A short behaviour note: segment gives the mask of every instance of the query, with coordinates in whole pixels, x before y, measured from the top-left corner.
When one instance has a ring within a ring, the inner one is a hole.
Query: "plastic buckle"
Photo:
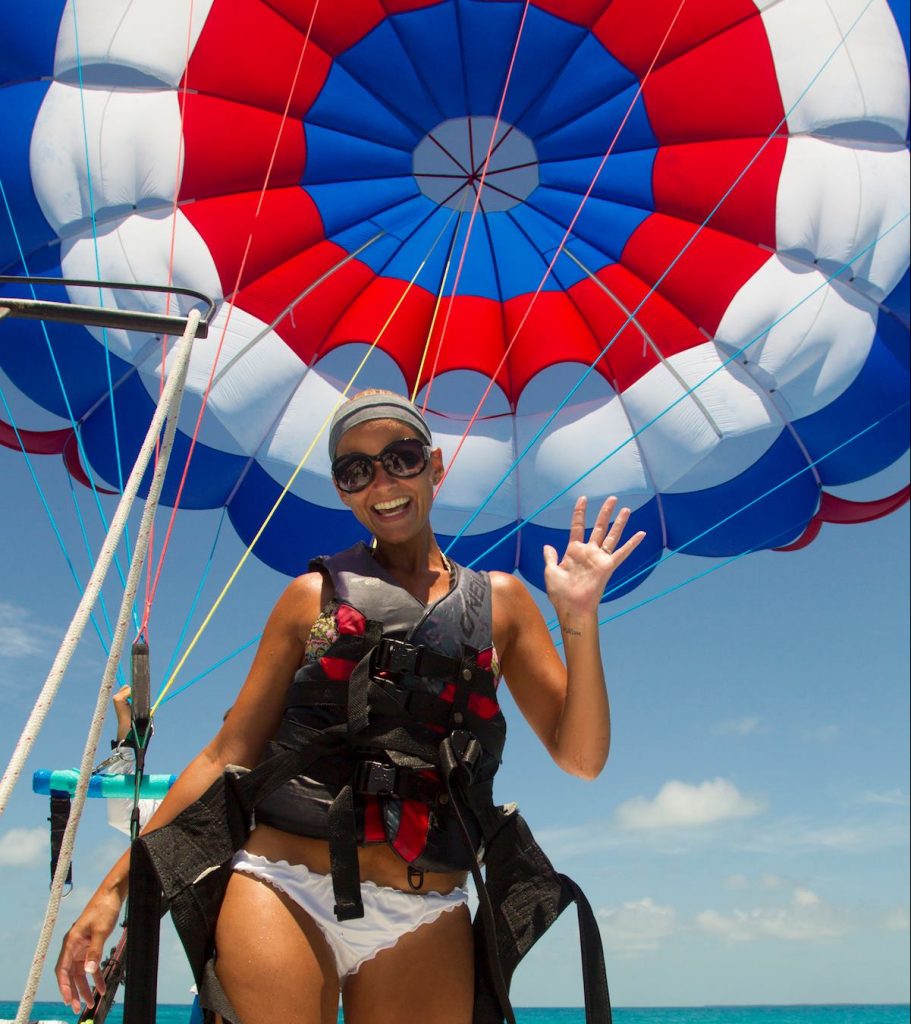
[[[355,770],[353,782],[353,789],[358,792],[382,796],[393,796],[397,773],[395,766],[373,761],[359,761]]]
[[[375,671],[395,673],[410,670],[413,663],[415,648],[403,641],[391,639],[384,639],[376,649]]]
[[[474,769],[480,757],[482,749],[481,745],[474,735],[466,730],[454,730],[450,736],[452,748],[461,765],[470,771]]]

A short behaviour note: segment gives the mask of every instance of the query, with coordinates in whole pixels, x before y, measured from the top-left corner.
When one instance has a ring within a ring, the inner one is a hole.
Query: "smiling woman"
[[[467,569],[443,556],[430,525],[433,491],[443,475],[442,456],[419,409],[401,396],[373,389],[339,407],[329,431],[329,447],[338,494],[375,540],[311,562],[311,571],[292,582],[271,613],[245,685],[218,735],[181,775],[135,847],[131,894],[150,857],[154,884],[164,883],[198,980],[202,1004],[233,1023],[334,1021],[340,993],[348,1021],[413,1020],[442,1024],[513,1020],[507,983],[523,952],[571,900],[579,904],[589,1019],[603,1021],[609,1006],[597,928],[588,903],[573,882],[555,873],[516,811],[493,805],[492,782],[502,757],[506,726],[497,696],[501,672],[519,709],[556,763],[573,775],[594,779],[606,762],[610,739],[609,709],[599,646],[597,607],[609,578],[643,539],[641,532],[620,543],[629,512],[608,499],[586,541],[584,499],[576,505],[565,555],[545,547],[545,574],[567,652],[564,666],[531,594],[515,576]],[[97,965],[126,893],[130,853],[114,867],[68,934],[56,968],[61,992],[74,1006],[89,993],[89,976],[103,989]],[[187,906],[204,880],[219,877],[211,915],[188,923]],[[248,824],[240,837],[224,818],[224,800],[232,787],[245,794]],[[483,905],[473,939],[465,883],[471,870]],[[209,852],[179,853],[204,820]],[[143,927],[132,907],[130,934]]]

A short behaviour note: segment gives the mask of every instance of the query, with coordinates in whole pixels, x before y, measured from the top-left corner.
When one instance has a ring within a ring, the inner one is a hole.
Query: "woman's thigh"
[[[443,913],[434,921],[403,935],[394,946],[379,953],[346,981],[343,991],[346,1024],[403,1024],[408,1021],[426,1024],[471,1024],[473,1000],[473,944],[469,913],[466,905]]]
[[[310,917],[288,897],[261,880],[236,871],[230,878],[216,928],[216,973],[228,997],[244,1024],[335,1024],[337,1017],[339,986],[334,960],[323,936]]]

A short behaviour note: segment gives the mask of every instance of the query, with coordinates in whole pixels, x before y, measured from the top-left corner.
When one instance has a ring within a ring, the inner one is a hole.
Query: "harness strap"
[[[328,835],[331,875],[335,900],[334,913],[339,922],[364,917],[364,910],[361,897],[356,822],[351,785],[344,785],[330,806],[328,813]]]
[[[157,973],[160,939],[160,920],[162,913],[162,894],[159,884],[147,884],[150,877],[154,878],[154,868],[147,849],[137,840],[131,845],[125,965],[127,982],[124,999],[124,1019],[131,1024],[155,1024],[157,999]]]
[[[50,814],[48,819],[50,823],[50,847],[51,851],[50,866],[50,874],[52,883],[55,875],[63,838],[69,818],[71,806],[71,797],[68,792],[52,789],[50,793]],[[73,887],[72,861],[68,868],[64,885]]]

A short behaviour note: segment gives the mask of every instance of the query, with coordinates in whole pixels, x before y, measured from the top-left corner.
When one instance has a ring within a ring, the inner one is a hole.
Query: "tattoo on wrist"
[[[564,626],[566,627],[562,627],[562,632],[567,635],[572,636],[581,636],[583,631],[568,626]]]

